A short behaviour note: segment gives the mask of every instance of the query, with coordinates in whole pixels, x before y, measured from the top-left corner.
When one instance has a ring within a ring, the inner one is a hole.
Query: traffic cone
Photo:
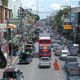
[[[60,68],[57,60],[55,58],[55,62],[53,63],[54,69],[55,70],[59,70]]]

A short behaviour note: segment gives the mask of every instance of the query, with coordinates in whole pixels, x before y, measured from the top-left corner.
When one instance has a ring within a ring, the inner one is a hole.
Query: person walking
[[[59,70],[60,69],[58,61],[55,59],[55,61],[53,63],[54,70]]]

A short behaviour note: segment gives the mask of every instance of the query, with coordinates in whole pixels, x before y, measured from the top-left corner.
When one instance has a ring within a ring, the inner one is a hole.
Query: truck
[[[19,63],[30,63],[32,60],[33,55],[32,54],[33,48],[33,44],[25,44],[24,47],[24,49],[20,51],[19,58]]]
[[[50,57],[51,59],[51,39],[49,35],[45,35],[43,34],[39,36],[39,58],[44,57]]]
[[[64,68],[66,72],[67,76],[67,79],[70,80],[80,80],[80,76],[79,78],[80,74],[80,64],[78,63],[77,58],[73,57],[74,56],[69,56],[68,58],[67,56],[65,63]]]
[[[26,51],[28,55],[29,54],[31,56],[33,56],[32,51],[33,53],[34,45],[31,43],[26,44],[24,45],[25,53]]]

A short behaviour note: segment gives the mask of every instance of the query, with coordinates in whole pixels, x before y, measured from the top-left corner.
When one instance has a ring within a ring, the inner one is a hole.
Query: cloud
[[[51,9],[56,10],[60,10],[61,8],[61,4],[56,3],[52,3],[50,6]]]
[[[34,10],[36,10],[36,0],[22,0],[22,7],[26,8],[30,8]]]
[[[12,2],[15,1],[17,0],[12,0]]]
[[[65,2],[69,2],[71,0],[65,0]]]

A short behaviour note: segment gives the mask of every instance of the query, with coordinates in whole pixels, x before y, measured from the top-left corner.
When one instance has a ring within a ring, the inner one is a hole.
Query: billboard
[[[1,24],[0,22],[0,32],[6,32],[6,30],[7,24]]]
[[[63,27],[64,30],[72,30],[73,26],[72,28],[72,25],[68,24],[65,24]]]
[[[7,25],[5,24],[1,24],[0,22],[0,37],[4,37],[4,32],[6,32],[6,29]]]

